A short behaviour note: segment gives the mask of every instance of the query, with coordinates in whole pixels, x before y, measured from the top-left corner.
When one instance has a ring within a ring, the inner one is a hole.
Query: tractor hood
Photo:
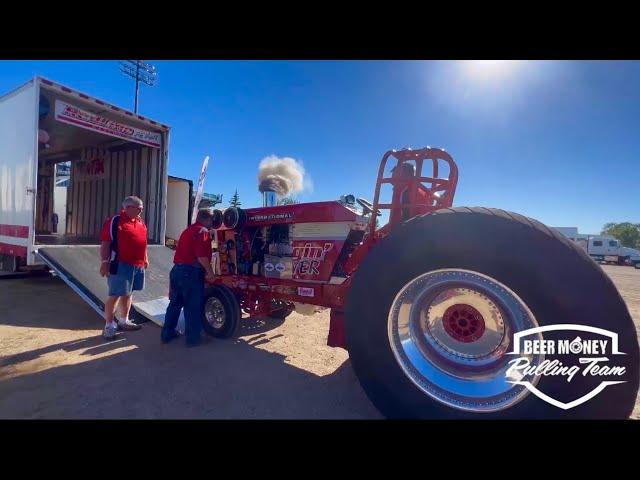
[[[245,210],[247,218],[246,226],[252,226],[278,224],[321,222],[350,222],[367,221],[357,211],[346,206],[338,201],[329,201],[325,202],[320,202],[304,203],[270,207],[253,208]]]

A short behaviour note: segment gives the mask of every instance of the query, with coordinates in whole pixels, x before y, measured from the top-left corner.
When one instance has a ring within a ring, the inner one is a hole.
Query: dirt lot
[[[106,342],[100,336],[102,319],[58,278],[0,279],[0,418],[341,418],[381,418],[358,384],[345,351],[325,346],[329,323],[328,312],[311,317],[293,314],[285,321],[244,321],[237,338],[225,341],[211,339],[203,346],[187,350],[182,343],[159,344],[159,327],[147,322],[141,331],[121,333],[116,341]],[[640,270],[624,267],[606,266],[606,270],[620,290],[628,305],[635,322],[640,328]],[[632,418],[640,419],[640,402],[638,402]]]

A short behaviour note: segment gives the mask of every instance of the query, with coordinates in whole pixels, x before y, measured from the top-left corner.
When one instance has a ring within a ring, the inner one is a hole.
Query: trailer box
[[[139,196],[145,202],[142,217],[148,228],[149,253],[151,268],[144,294],[137,296],[139,301],[153,300],[160,296],[166,297],[168,271],[171,265],[172,253],[165,245],[168,174],[169,127],[163,124],[41,77],[36,77],[0,98],[0,250],[5,268],[22,269],[47,264],[99,312],[103,311],[106,298],[106,282],[99,275],[99,234],[104,221],[110,216],[120,211],[122,200],[129,195]]]

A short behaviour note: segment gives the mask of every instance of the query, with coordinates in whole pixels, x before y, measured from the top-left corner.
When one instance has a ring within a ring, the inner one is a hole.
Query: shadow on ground
[[[107,342],[97,335],[77,340],[57,343],[0,358],[0,370],[34,360],[44,362],[47,354],[58,351],[88,357],[73,365],[40,365],[37,372],[0,380],[0,418],[151,418],[173,419],[202,418],[241,419],[322,419],[381,418],[362,390],[348,360],[327,376],[320,376],[287,363],[286,356],[258,348],[283,334],[269,332],[281,324],[281,320],[266,319],[241,325],[239,336],[253,335],[250,340],[239,338],[220,340],[207,337],[204,344],[195,348],[185,348],[182,337],[165,346],[159,342],[160,328],[147,322],[141,331],[120,333],[115,341]],[[25,279],[25,289],[15,288],[8,309],[3,308],[8,295],[0,290],[0,325],[26,326],[71,330],[100,329],[100,318],[71,291],[52,297],[51,293],[61,292],[56,278],[42,279]],[[31,304],[28,317],[20,314],[20,304]],[[46,295],[47,300],[37,304],[34,299]],[[75,311],[73,315],[59,313]]]
[[[0,278],[0,324],[23,327],[77,329],[83,330],[96,327],[83,316],[76,313],[88,311],[95,317],[96,313],[58,277],[41,273],[19,278]],[[62,316],[66,317],[64,319],[58,318]]]

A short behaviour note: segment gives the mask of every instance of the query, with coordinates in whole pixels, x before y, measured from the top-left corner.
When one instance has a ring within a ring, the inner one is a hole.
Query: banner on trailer
[[[195,223],[198,211],[198,207],[202,198],[204,189],[204,183],[206,175],[206,171],[208,166],[209,156],[206,156],[203,162],[199,179],[197,191],[194,203],[194,207],[192,213],[191,224]]]
[[[77,160],[75,163],[75,172],[74,170],[75,180],[97,180],[106,178],[104,159],[102,158],[96,158],[92,160]]]
[[[161,142],[161,134],[132,127],[84,110],[62,101],[56,99],[55,106],[55,117],[58,121],[105,134],[155,148],[160,148]]]

